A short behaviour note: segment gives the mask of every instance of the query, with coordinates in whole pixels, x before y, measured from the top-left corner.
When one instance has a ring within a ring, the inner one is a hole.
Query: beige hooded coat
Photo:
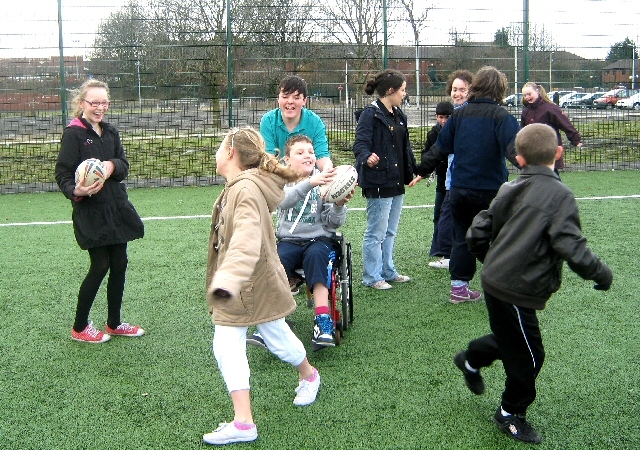
[[[248,326],[271,321],[288,316],[295,310],[296,304],[291,292],[285,271],[277,253],[272,213],[284,197],[284,180],[275,174],[257,169],[248,169],[229,180],[213,207],[212,224],[210,236],[206,279],[208,307],[214,324],[230,326]],[[224,289],[232,295],[228,298],[221,298],[212,293],[217,289]]]

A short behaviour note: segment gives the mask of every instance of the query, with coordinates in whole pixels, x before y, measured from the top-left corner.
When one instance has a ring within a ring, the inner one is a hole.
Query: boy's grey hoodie
[[[277,209],[277,218],[276,235],[278,239],[289,240],[309,240],[321,237],[333,238],[337,228],[345,223],[347,210],[346,206],[338,206],[332,203],[326,203],[321,200],[318,187],[311,187],[311,179],[307,178],[297,184],[291,183],[284,187],[285,197]]]

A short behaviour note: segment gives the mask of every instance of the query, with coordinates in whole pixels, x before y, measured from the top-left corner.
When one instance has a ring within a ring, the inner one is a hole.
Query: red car
[[[627,89],[617,88],[609,91],[593,102],[593,108],[614,108],[616,104],[619,99],[629,97],[629,92]]]

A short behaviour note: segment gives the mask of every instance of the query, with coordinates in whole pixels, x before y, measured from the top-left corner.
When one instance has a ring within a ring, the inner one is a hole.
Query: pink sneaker
[[[71,338],[76,341],[80,342],[93,343],[102,343],[106,342],[110,340],[110,336],[101,331],[94,328],[91,321],[82,332],[77,332],[72,328],[71,334]]]
[[[471,302],[480,300],[483,294],[479,291],[470,290],[468,284],[463,285],[465,286],[455,287],[451,287],[450,302],[456,304],[467,302]]]
[[[145,331],[139,326],[132,326],[128,323],[121,323],[116,329],[112,329],[108,325],[105,325],[105,332],[109,335],[115,336],[138,337],[144,335]]]

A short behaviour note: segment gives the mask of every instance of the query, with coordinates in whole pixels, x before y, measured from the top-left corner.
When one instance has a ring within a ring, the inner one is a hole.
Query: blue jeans
[[[367,226],[363,241],[363,285],[370,286],[378,281],[394,279],[398,274],[393,263],[393,250],[402,211],[404,194],[392,197],[384,198],[367,198]]]

